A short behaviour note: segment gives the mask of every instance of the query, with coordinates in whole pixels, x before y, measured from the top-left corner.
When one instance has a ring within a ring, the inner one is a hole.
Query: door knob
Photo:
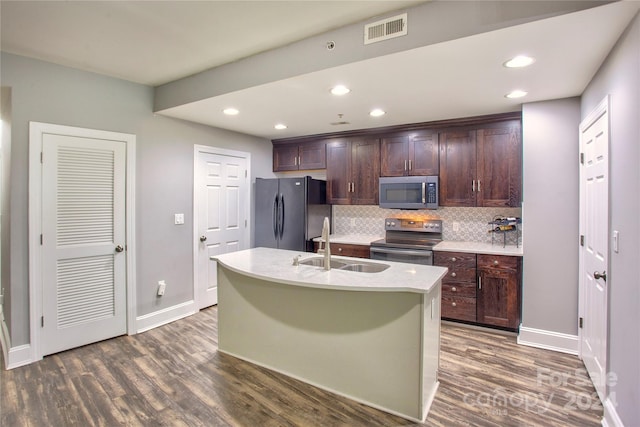
[[[607,277],[606,272],[607,271],[602,271],[604,272],[600,273],[596,271],[593,274],[593,275],[596,280],[601,279],[602,279],[606,282]]]
[[[121,245],[117,245],[115,249],[115,251],[119,253],[124,251],[124,247]]]
[[[203,235],[203,236],[200,237],[200,241],[203,242],[205,242],[207,239],[207,237]]]

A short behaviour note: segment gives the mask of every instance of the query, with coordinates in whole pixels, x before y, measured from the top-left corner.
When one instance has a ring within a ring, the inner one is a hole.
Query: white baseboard
[[[604,414],[601,423],[602,427],[625,427],[622,421],[617,413],[616,408],[613,402],[607,397],[603,405],[604,409]]]
[[[198,310],[193,300],[170,307],[154,312],[136,318],[136,333],[143,332],[172,322],[191,315],[197,312]]]
[[[571,354],[578,355],[579,345],[579,340],[577,335],[572,335],[550,331],[524,327],[521,326],[519,332],[517,343],[523,345],[540,348]]]

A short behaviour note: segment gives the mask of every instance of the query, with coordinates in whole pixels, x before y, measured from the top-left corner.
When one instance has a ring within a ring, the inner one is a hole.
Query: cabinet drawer
[[[442,294],[444,298],[445,296],[454,298],[461,297],[467,297],[476,298],[476,283],[470,283],[450,282],[446,283],[442,282]]]
[[[443,283],[465,282],[466,283],[475,284],[476,280],[476,268],[461,268],[457,266],[453,267],[449,267],[447,274],[443,279]]]
[[[494,255],[477,255],[477,262],[478,268],[502,269],[511,270],[515,270],[518,268],[519,258],[514,256]]]
[[[441,312],[441,317],[446,318],[475,322],[476,320],[476,298],[458,297],[443,296],[442,295]]]
[[[335,243],[331,243],[330,246],[331,254],[334,255],[363,258],[370,258],[370,251],[369,253],[370,246],[366,245],[349,244]],[[317,252],[319,247],[318,242],[314,242],[314,252],[318,253]]]
[[[465,253],[451,252],[442,252],[434,251],[434,264],[440,266],[444,266],[450,268],[476,268],[476,254]]]

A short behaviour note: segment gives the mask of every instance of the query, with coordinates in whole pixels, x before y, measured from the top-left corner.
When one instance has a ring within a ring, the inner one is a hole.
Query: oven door
[[[387,247],[370,247],[370,257],[371,259],[388,261],[427,265],[433,265],[433,252],[430,250],[421,250],[403,249]]]

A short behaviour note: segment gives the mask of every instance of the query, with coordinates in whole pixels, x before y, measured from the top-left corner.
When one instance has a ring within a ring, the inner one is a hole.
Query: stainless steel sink
[[[325,267],[324,257],[313,257],[315,258],[310,258],[299,261],[299,264],[320,267]],[[341,268],[347,265],[345,262],[340,261],[331,259],[330,263],[330,267],[337,269]]]
[[[385,264],[356,262],[354,263],[348,263],[341,260],[336,260],[332,259],[329,266],[333,269],[337,269],[347,271],[370,273],[380,272],[386,270],[390,266]],[[309,258],[299,261],[299,265],[305,265],[317,267],[324,267],[324,257],[312,257],[314,258]]]
[[[340,270],[349,271],[369,273],[375,273],[380,272],[386,270],[390,266],[383,264],[355,263],[353,264],[348,264],[340,268]]]

